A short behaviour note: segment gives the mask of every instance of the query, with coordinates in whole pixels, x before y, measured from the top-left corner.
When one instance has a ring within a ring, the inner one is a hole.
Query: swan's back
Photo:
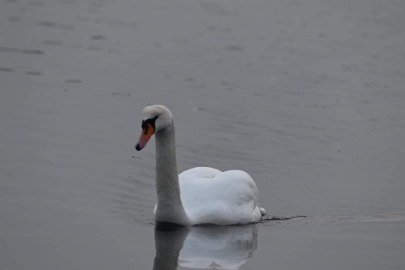
[[[237,224],[245,224],[260,221],[262,214],[258,204],[258,190],[256,185],[252,178],[246,172],[238,170],[234,170],[222,172],[214,168],[202,167],[198,167],[183,172],[179,176],[182,203],[187,214],[194,225],[199,224],[216,224],[220,225]]]

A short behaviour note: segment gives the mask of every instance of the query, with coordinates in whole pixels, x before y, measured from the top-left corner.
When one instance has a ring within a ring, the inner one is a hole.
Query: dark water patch
[[[266,98],[267,96],[265,93],[255,92],[254,91],[253,96],[256,96],[262,98]]]
[[[196,79],[192,77],[189,77],[187,78],[186,79],[187,82],[192,82],[196,81]]]
[[[161,6],[153,7],[152,6],[152,10],[156,10],[163,11],[167,10],[167,6],[165,5],[159,5]]]
[[[36,71],[28,71],[24,74],[28,75],[37,76],[41,76],[42,74],[42,72]]]
[[[60,3],[63,4],[73,5],[76,4],[77,0],[60,0]]]
[[[43,55],[45,54],[44,51],[36,49],[25,49],[21,51],[24,54]]]
[[[58,27],[57,28],[65,30],[74,30],[74,25],[68,24],[60,24],[56,26]]]
[[[82,22],[87,22],[91,21],[91,17],[89,16],[78,15],[77,17],[76,15],[76,20]]]
[[[112,48],[108,49],[107,53],[114,53],[118,54],[122,52],[121,49],[117,48]]]
[[[280,18],[276,20],[276,24],[281,25],[295,25],[296,23],[296,21],[294,19],[290,18]],[[280,33],[285,34],[285,30]]]
[[[103,51],[103,48],[98,46],[90,46],[86,48],[88,49],[86,50],[93,51]]]
[[[353,63],[345,63],[347,64],[342,64],[340,65],[342,70],[345,72],[355,73],[360,72],[360,69],[357,64]]]
[[[240,46],[236,45],[227,45],[223,48],[226,50],[228,50],[240,52],[245,52],[246,48],[245,50],[245,47]]]
[[[210,108],[206,110],[211,113],[213,115],[217,117],[229,118],[233,118],[235,117],[235,113],[232,111],[227,111],[219,109],[214,108]]]
[[[228,27],[211,26],[207,26],[206,29],[208,31],[219,32],[226,33],[230,33],[232,32],[232,28]]]
[[[0,72],[11,72],[9,73],[16,71],[14,69],[5,67],[0,67]]]
[[[35,22],[35,26],[36,25],[43,27],[56,28],[66,30],[72,30],[74,29],[74,25],[68,24],[59,24],[55,22],[51,21],[43,20],[39,20]]]
[[[224,6],[218,3],[212,2],[200,2],[200,7],[204,9],[204,10],[207,14],[224,15],[226,14],[226,10]]]
[[[81,48],[84,47],[80,44],[71,44],[70,46],[73,48]]]
[[[38,7],[42,7],[46,5],[46,3],[42,1],[33,1],[29,2],[30,7],[31,6]]]
[[[129,22],[117,19],[112,19],[101,17],[95,17],[93,21],[98,24],[103,24],[107,25],[111,27],[117,27],[121,28],[128,27],[134,27],[134,28],[138,26],[137,22]]]
[[[17,48],[4,47],[0,47],[0,52],[8,52],[17,53],[21,53],[21,50]]]
[[[66,78],[65,83],[78,84],[83,82],[79,79],[67,79]]]
[[[31,10],[27,7],[21,7],[17,9],[19,13],[24,14],[29,12]]]
[[[207,87],[206,83],[201,83],[193,87],[195,89],[205,89]]]
[[[58,46],[62,46],[63,44],[63,42],[62,41],[54,40],[44,40],[43,43],[45,45]]]
[[[181,44],[189,44],[191,40],[187,38],[183,38],[173,37],[172,39],[171,37],[171,42]]]
[[[124,96],[129,97],[132,95],[130,93],[126,92],[113,92],[112,95],[117,96]]]
[[[96,35],[91,35],[90,38],[92,40],[105,40],[107,39],[106,36],[99,34],[94,34]]]
[[[105,2],[101,1],[94,1],[90,3],[90,6],[94,8],[103,8],[105,6]]]
[[[100,13],[100,9],[99,8],[91,7],[87,9],[86,12],[88,14],[98,14]]]
[[[9,15],[8,21],[12,21],[16,22],[21,21],[21,17],[16,15],[11,15],[10,17]]]
[[[204,111],[205,109],[201,107],[193,107],[192,110],[193,112]]]
[[[228,91],[234,91],[232,90],[236,89],[240,88],[240,84],[236,83],[234,83],[222,81],[221,84],[223,86],[225,86],[225,90]]]
[[[42,21],[36,21],[35,24],[39,26],[50,27],[55,27],[56,25],[56,23],[51,21],[44,21],[40,20]]]

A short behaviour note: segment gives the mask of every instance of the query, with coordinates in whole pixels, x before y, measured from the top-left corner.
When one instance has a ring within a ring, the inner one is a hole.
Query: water
[[[4,269],[163,269],[202,267],[238,269],[320,269],[378,269],[385,268],[402,269],[405,265],[405,200],[404,93],[405,51],[402,45],[405,26],[402,1],[230,1],[74,1],[39,1],[5,0],[0,3],[0,225],[0,266]],[[133,148],[141,129],[141,110],[149,103],[167,105],[175,116],[178,166],[181,171],[197,166],[212,166],[221,170],[242,169],[251,175],[259,187],[260,203],[270,215],[285,217],[299,215],[308,217],[242,227],[160,230],[153,225],[152,212],[156,199],[154,183],[154,139],[139,153]]]

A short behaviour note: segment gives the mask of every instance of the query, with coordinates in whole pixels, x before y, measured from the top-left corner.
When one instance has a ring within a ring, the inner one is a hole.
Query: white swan
[[[138,151],[144,148],[146,144],[154,133],[156,137],[156,177],[157,203],[154,210],[155,220],[158,223],[162,222],[173,223],[185,226],[204,224],[228,225],[235,224],[245,224],[259,222],[266,211],[258,206],[258,189],[252,178],[245,171],[234,170],[222,172],[216,169],[205,167],[198,167],[185,171],[178,176],[177,171],[174,124],[172,114],[165,106],[160,105],[146,106],[143,111],[142,133],[135,147]]]

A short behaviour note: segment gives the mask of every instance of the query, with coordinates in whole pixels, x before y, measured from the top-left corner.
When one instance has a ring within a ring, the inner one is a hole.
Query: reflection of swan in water
[[[154,270],[172,270],[177,269],[177,265],[188,268],[207,269],[238,269],[251,257],[253,252],[257,247],[257,230],[255,225],[219,227],[185,227],[163,224],[158,224],[155,229],[155,239],[156,255],[154,263]]]
[[[155,243],[156,253],[153,270],[173,270],[177,269],[178,260],[179,254],[183,246],[184,241],[187,236],[189,232],[189,228],[180,226],[163,224],[158,224],[155,228]]]

